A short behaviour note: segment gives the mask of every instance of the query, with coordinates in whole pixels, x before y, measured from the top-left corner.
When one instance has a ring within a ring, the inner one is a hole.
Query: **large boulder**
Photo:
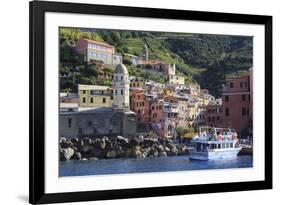
[[[166,144],[166,145],[168,148],[172,150],[172,149],[176,149],[176,147],[173,143],[169,142],[167,143]]]
[[[72,155],[71,160],[81,160],[82,158],[82,156],[80,152],[75,152],[73,156]]]
[[[157,150],[154,150],[153,155],[153,157],[158,157],[159,153]]]
[[[166,141],[162,138],[159,138],[158,141],[162,146],[165,142]]]
[[[60,140],[60,147],[64,149],[69,147],[72,146],[72,142],[69,140],[63,137],[61,137]]]
[[[61,137],[59,140],[60,143],[64,143],[68,140],[64,137]]]
[[[165,146],[164,149],[165,152],[170,152],[171,150],[169,147]]]
[[[104,149],[106,145],[106,144],[105,140],[101,139],[96,139],[92,144],[94,149]]]
[[[118,136],[116,137],[118,142],[121,143],[123,143],[127,144],[128,143],[128,139],[121,136]]]
[[[106,143],[105,139],[101,139],[103,140],[100,140],[100,147],[103,149],[105,149],[106,145]]]
[[[150,148],[144,148],[141,150],[144,157],[147,157],[150,151]]]
[[[135,158],[141,158],[146,156],[142,153],[142,149],[141,146],[136,146],[132,148],[131,151],[131,156]]]
[[[137,139],[135,138],[131,138],[133,139],[130,139],[128,146],[131,148],[137,146],[139,143]]]
[[[90,145],[92,142],[91,138],[87,137],[85,137],[80,141],[82,141],[84,145]]]
[[[160,152],[158,156],[161,157],[167,157],[167,153],[164,151],[162,152]]]
[[[106,155],[107,158],[116,158],[117,154],[116,152],[112,150],[113,151],[109,151]]]
[[[168,156],[177,156],[178,155],[178,151],[175,147],[174,149],[170,149],[172,150],[168,153]]]
[[[92,149],[91,148],[90,157],[91,157],[101,158],[99,159],[104,158],[106,157],[106,155],[105,151],[101,148],[96,147]]]
[[[140,135],[134,138],[140,143],[142,143],[144,140],[144,136],[142,135]]]
[[[71,143],[76,147],[80,146],[80,142],[78,138],[76,137],[75,137],[71,139]]]
[[[105,140],[105,148],[103,148],[107,151],[112,150],[113,149],[113,145],[111,141],[107,140]]]
[[[147,156],[152,157],[157,157],[158,156],[158,152],[157,149],[156,149],[152,147],[152,148],[149,149],[147,155]]]
[[[134,153],[134,157],[137,158],[143,158],[146,156],[139,150],[135,150]]]
[[[69,161],[74,154],[75,153],[74,149],[73,149],[69,147],[68,148],[62,149],[61,149],[63,160],[61,161]]]
[[[164,150],[164,148],[161,144],[157,143],[155,144],[151,147],[159,152],[163,152]]]
[[[80,147],[80,151],[83,153],[89,153],[92,148],[92,146],[87,144],[84,145]]]
[[[117,136],[117,143],[123,148],[121,149],[125,149],[124,150],[129,148],[130,147],[129,144],[129,140],[128,139],[121,136]]]
[[[130,149],[125,150],[125,152],[124,156],[127,158],[133,157],[132,156],[132,154],[133,150],[129,148]]]
[[[118,149],[116,152],[117,157],[122,157],[120,158],[125,157],[126,151],[125,153],[125,149],[124,151],[121,147],[121,149]]]
[[[144,138],[144,140],[142,144],[143,144],[143,146],[147,148],[148,147],[152,147],[156,142],[156,140],[154,139],[148,138]]]

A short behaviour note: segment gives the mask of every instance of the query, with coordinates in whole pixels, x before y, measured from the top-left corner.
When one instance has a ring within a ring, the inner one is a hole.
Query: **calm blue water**
[[[246,155],[244,156],[238,156],[237,159],[231,160],[219,160],[207,161],[189,160],[189,156],[181,156],[158,158],[129,159],[115,159],[99,160],[77,161],[70,161],[60,162],[60,176],[74,176],[97,175],[111,174],[134,173],[154,172],[171,171],[201,170],[206,169],[216,169],[237,168],[241,168],[252,167],[253,161],[252,156]]]

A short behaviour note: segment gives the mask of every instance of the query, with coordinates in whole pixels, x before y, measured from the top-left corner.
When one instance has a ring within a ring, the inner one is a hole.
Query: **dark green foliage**
[[[88,65],[81,67],[81,71],[83,72],[85,76],[90,76],[97,77],[98,75],[98,71],[95,65]]]
[[[190,133],[194,133],[195,131],[196,130],[192,127],[188,128],[180,126],[179,125],[176,129],[177,135],[181,137],[183,137],[185,134]]]
[[[109,74],[113,74],[113,69],[109,67],[106,67],[102,70],[106,73]]]
[[[153,67],[149,64],[147,65],[145,65],[145,69],[151,69]]]
[[[188,63],[194,66],[205,67],[217,60],[225,61],[226,66],[233,68],[244,69],[248,69],[252,64],[252,38],[250,37],[232,36],[220,35],[194,34],[194,35],[182,38],[167,38],[168,45],[171,50],[177,53]]]
[[[123,64],[128,65],[132,65],[132,61],[130,59],[124,58],[123,59]]]
[[[201,87],[206,88],[215,96],[217,97],[220,96],[221,92],[222,86],[224,83],[225,76],[224,75],[225,64],[224,61],[216,61],[212,63],[211,64],[206,71],[202,72],[199,79],[197,80],[202,83],[200,83]]]
[[[60,41],[60,53],[59,51],[60,57],[60,62],[76,64],[80,64],[83,63],[83,56],[80,55],[75,52],[73,44],[72,45],[71,40],[62,38]]]
[[[253,42],[251,37],[216,35],[198,34],[194,34],[183,38],[167,38],[166,41],[168,46],[172,51],[176,53],[183,59],[184,59],[185,63],[195,67],[205,68],[206,70],[199,75],[194,77],[201,85],[202,87],[210,90],[212,94],[216,96],[216,97],[220,96],[220,90],[224,75],[228,75],[232,73],[236,73],[238,71],[245,71],[252,67],[253,46]],[[184,71],[181,72],[185,73]]]

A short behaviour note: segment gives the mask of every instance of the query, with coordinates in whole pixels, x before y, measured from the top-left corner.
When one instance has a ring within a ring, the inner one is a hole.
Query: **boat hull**
[[[234,148],[236,149],[226,150],[220,150],[208,152],[201,152],[191,151],[190,154],[190,159],[197,160],[208,160],[225,159],[233,159],[237,158],[237,156],[241,148]]]

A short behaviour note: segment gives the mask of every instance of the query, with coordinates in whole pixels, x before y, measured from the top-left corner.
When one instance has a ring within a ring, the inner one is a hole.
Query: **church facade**
[[[79,107],[77,111],[64,111],[60,110],[60,123],[59,127],[60,137],[64,137],[68,138],[88,136],[90,137],[101,136],[112,136],[121,135],[124,137],[134,137],[136,134],[136,116],[134,112],[130,111],[129,93],[130,85],[129,75],[127,69],[124,64],[118,64],[114,72],[114,76],[112,88],[112,94],[113,98],[111,107],[106,106],[98,107]],[[89,93],[90,96],[93,93]]]

